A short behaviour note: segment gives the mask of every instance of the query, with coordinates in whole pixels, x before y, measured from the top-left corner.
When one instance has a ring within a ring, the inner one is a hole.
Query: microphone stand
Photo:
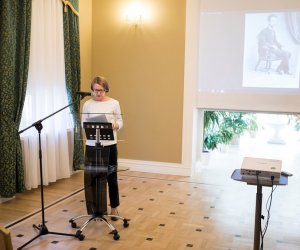
[[[20,134],[32,127],[36,128],[38,132],[39,144],[39,165],[40,171],[41,199],[42,224],[41,222],[41,224],[37,226],[33,223],[33,227],[38,230],[39,230],[39,234],[18,248],[16,249],[18,250],[22,249],[29,244],[39,237],[44,235],[51,234],[67,236],[72,236],[77,237],[76,234],[72,234],[55,232],[49,231],[46,225],[45,224],[45,214],[44,201],[43,180],[43,175],[42,158],[41,137],[41,131],[43,128],[42,122],[45,120],[58,113],[74,104],[78,99],[77,100],[69,104],[44,118],[37,121],[28,127],[18,132],[18,134]],[[80,100],[82,100],[88,94],[84,94],[80,93]]]

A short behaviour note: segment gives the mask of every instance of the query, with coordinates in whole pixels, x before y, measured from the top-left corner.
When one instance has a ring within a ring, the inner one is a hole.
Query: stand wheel
[[[129,225],[128,220],[124,219],[123,223],[123,227],[127,228]]]
[[[84,240],[85,236],[85,234],[84,236],[80,230],[79,229],[76,233],[75,237],[79,239],[80,241]]]
[[[114,240],[119,240],[120,239],[120,235],[117,233],[115,233],[113,237]]]
[[[81,241],[83,241],[85,237],[86,236],[82,234],[77,238]]]
[[[77,226],[76,222],[71,222],[71,224],[72,228],[76,228]]]

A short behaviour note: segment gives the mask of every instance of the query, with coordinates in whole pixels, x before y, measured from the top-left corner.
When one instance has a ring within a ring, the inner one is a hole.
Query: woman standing
[[[86,122],[92,119],[100,116],[104,117],[106,121],[112,124],[114,136],[114,140],[100,140],[101,145],[105,148],[109,148],[109,167],[116,167],[118,163],[117,138],[117,131],[123,127],[123,123],[120,106],[118,101],[108,96],[107,94],[109,91],[109,85],[106,79],[101,76],[96,76],[91,83],[91,87],[93,98],[85,102],[83,106],[82,122]],[[117,171],[113,171],[113,172],[107,175],[107,180],[109,191],[109,195],[111,210],[111,215],[118,215],[117,207],[120,205],[119,198],[118,184]],[[85,164],[89,164],[89,162],[94,155],[95,157],[95,140],[86,140],[86,149]],[[94,212],[93,206],[87,204],[88,213],[90,214]],[[89,186],[91,181],[91,177],[87,178],[85,177],[85,187]]]

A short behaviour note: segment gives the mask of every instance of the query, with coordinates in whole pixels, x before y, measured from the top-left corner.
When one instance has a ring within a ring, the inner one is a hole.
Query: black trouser
[[[103,174],[96,173],[89,171],[85,171],[84,179],[86,190],[87,209],[89,214],[94,213],[94,207],[96,200],[100,197],[95,197],[95,193],[101,194],[101,191],[106,191],[106,181],[105,186],[101,185],[101,184],[96,187],[101,188],[104,190],[95,190],[96,185],[95,184],[96,181],[100,181],[100,183],[103,178]],[[109,191],[110,206],[113,208],[119,207],[119,197],[118,184],[117,169],[114,171],[108,171],[104,176],[107,180]],[[110,168],[116,168],[117,166],[118,153],[117,148],[117,144],[113,144],[115,145],[105,146],[103,152],[108,152],[108,162],[104,162]],[[86,149],[85,162],[85,166],[93,166],[96,156],[96,150],[94,146],[88,146],[87,144]],[[105,196],[106,198],[106,193]]]

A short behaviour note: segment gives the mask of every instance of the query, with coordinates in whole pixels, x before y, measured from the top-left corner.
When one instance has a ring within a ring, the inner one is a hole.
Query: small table
[[[260,180],[262,179],[258,177],[258,183],[255,180],[257,177],[251,178],[252,177],[246,178],[240,174],[241,173],[240,169],[235,169],[231,176],[233,180],[245,182],[250,185],[257,185],[256,202],[255,218],[254,237],[254,250],[259,250],[260,248],[260,243],[261,221],[262,199],[262,186],[267,186],[271,187],[272,185],[271,179],[268,181],[264,180]],[[273,185],[287,185],[288,183],[288,177],[286,176],[281,175],[279,179],[273,181]]]

